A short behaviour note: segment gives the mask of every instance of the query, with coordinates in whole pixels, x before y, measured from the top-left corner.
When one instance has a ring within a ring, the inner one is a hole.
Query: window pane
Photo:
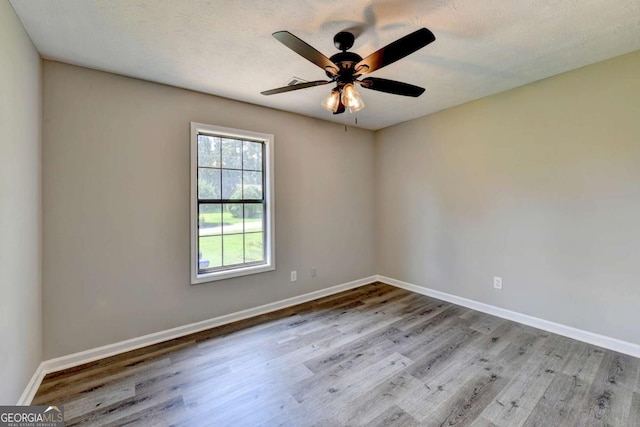
[[[250,232],[263,231],[263,204],[248,204],[250,203],[244,205],[244,214],[245,232]]]
[[[223,234],[228,234],[243,233],[243,204],[237,203],[239,204],[225,204],[223,208],[224,208],[223,222]]]
[[[243,185],[244,191],[243,195],[244,199],[251,200],[258,200],[262,199],[262,172],[250,172],[245,171],[243,174]]]
[[[221,142],[220,138],[206,135],[198,135],[198,166],[205,167],[220,167],[220,150]]]
[[[223,257],[223,265],[227,265],[240,264],[244,262],[244,243],[243,234],[235,234],[233,235],[226,235],[222,236],[223,240],[223,246],[224,250]]]
[[[222,204],[199,204],[199,236],[217,235],[222,234]]]
[[[262,261],[264,260],[263,237],[263,233],[248,233],[244,235],[245,239],[245,262],[249,262]]]
[[[242,141],[230,139],[223,138],[222,141],[221,151],[222,153],[222,168],[241,169],[242,167]]]
[[[198,198],[203,199],[219,199],[221,195],[220,169],[198,168]]]
[[[242,172],[234,170],[228,170],[222,169],[222,199],[242,199],[242,193],[241,189],[242,183]]]
[[[243,141],[243,149],[244,153],[243,158],[243,169],[248,170],[262,170],[262,150],[263,144],[247,141]]]
[[[223,266],[222,265],[222,236],[201,236],[199,239],[199,243],[198,266],[199,270]]]

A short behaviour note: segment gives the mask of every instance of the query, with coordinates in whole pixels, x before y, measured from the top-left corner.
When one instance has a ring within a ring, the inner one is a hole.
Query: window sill
[[[194,277],[192,277],[191,284],[193,285],[238,277],[275,270],[275,265],[270,263],[268,264],[264,264],[224,271],[211,272],[211,273],[198,274]]]

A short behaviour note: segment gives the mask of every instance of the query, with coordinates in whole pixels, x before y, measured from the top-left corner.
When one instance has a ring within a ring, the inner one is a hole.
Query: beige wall
[[[640,84],[640,52],[629,54],[380,131],[376,134],[378,272],[383,275],[549,320],[640,344]],[[492,276],[503,276],[504,291],[495,291],[492,287]]]
[[[636,52],[374,133],[342,126],[211,96],[48,61],[44,65],[44,311],[44,358],[56,357],[264,304],[377,273],[609,336],[640,343],[637,309],[640,304],[640,244],[640,184],[640,152],[639,97],[640,53]],[[189,286],[189,125],[190,120],[275,134],[277,271],[197,286]],[[504,277],[504,291],[492,290],[493,275]],[[289,283],[289,271],[298,270],[298,283]],[[310,278],[309,268],[318,267],[319,277]]]
[[[44,61],[44,137],[43,141],[44,223],[44,358],[51,358],[179,326],[366,277],[375,274],[374,203],[374,133],[351,128],[346,134],[343,126],[270,109],[55,62]],[[275,134],[276,255],[277,271],[193,286],[189,286],[189,125],[193,121]],[[290,283],[290,270],[298,270],[298,282]],[[310,267],[317,267],[318,277],[310,278]]]
[[[41,131],[41,62],[38,54],[7,1],[0,1],[0,347],[0,405],[8,405],[16,403],[41,360],[42,352],[41,281],[41,196],[40,173]]]

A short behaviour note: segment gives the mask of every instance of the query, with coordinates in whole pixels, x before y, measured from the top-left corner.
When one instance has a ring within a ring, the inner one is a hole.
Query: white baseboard
[[[22,394],[17,403],[17,405],[24,406],[30,405],[45,375],[43,363],[40,364],[34,373]]]
[[[137,349],[230,323],[272,312],[310,301],[375,282],[378,278],[375,275],[350,282],[260,306],[198,322],[146,335],[88,350],[44,361],[39,366],[20,399],[20,405],[26,405],[30,404],[45,375],[51,373]]]
[[[640,345],[590,332],[561,324],[534,317],[487,304],[450,294],[424,287],[383,276],[378,275],[378,281],[407,290],[489,314],[553,333],[591,344],[621,353],[640,358]]]
[[[44,361],[39,366],[21,396],[18,405],[29,405],[46,374],[69,368],[187,335],[293,306],[378,281],[404,289],[527,325],[608,349],[640,358],[640,345],[597,334],[501,308],[379,275],[375,275],[339,285],[256,307],[202,321],[88,350]]]

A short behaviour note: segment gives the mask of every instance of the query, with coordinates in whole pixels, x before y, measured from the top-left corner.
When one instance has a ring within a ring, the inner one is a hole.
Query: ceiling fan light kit
[[[395,41],[364,58],[355,53],[347,51],[353,46],[356,37],[350,32],[340,32],[334,36],[334,45],[342,51],[328,58],[308,44],[287,31],[279,31],[272,34],[275,38],[289,48],[325,71],[330,80],[320,80],[291,85],[261,92],[264,95],[272,95],[326,84],[337,83],[322,104],[323,108],[335,114],[342,114],[347,108],[352,112],[356,112],[365,107],[364,103],[355,87],[356,83],[367,89],[404,96],[419,97],[426,89],[410,84],[391,80],[372,77],[367,77],[357,80],[362,76],[395,62],[409,55],[434,41],[435,37],[431,31],[426,28],[422,28]]]
[[[329,93],[329,94],[321,104],[326,110],[335,114],[341,114],[347,107],[352,112],[360,111],[365,105],[355,87],[351,82],[346,84],[340,84]]]

